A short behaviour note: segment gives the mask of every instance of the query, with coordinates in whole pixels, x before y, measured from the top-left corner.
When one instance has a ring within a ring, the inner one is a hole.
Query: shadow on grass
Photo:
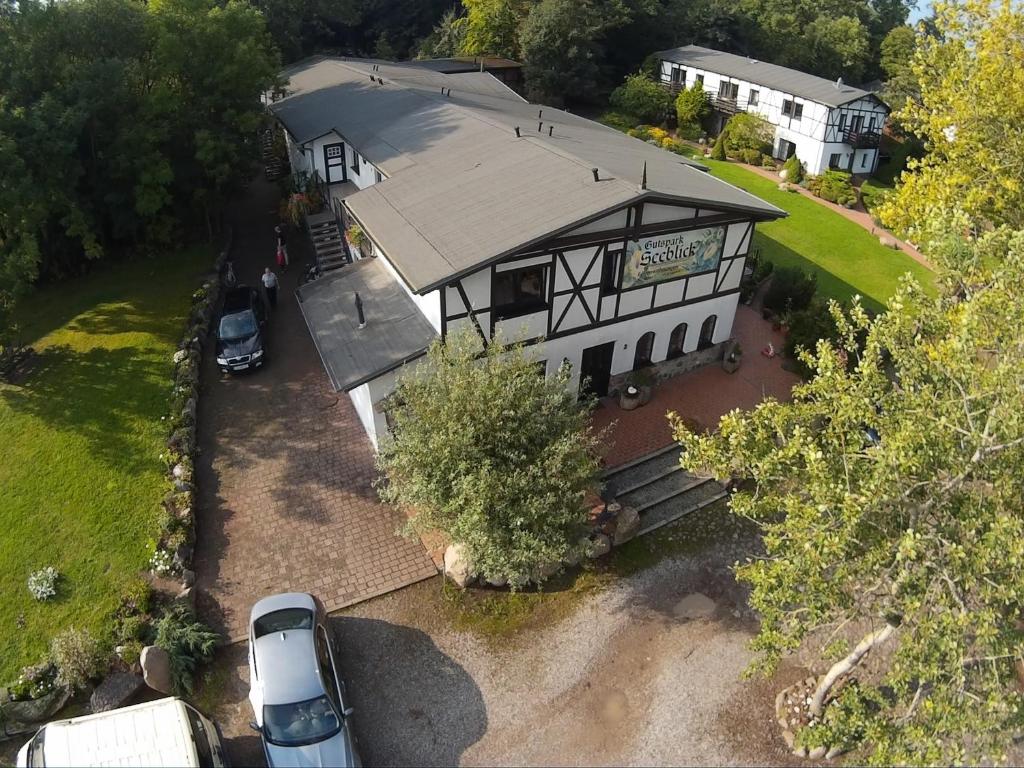
[[[152,469],[156,457],[140,452],[143,441],[142,431],[147,418],[157,418],[168,395],[168,371],[154,359],[154,351],[128,347],[116,349],[94,348],[82,353],[62,344],[41,350],[36,372],[20,386],[0,389],[0,396],[14,412],[32,415],[54,429],[71,432],[87,439],[93,455],[122,471],[135,472]],[[60,467],[48,467],[40,471],[59,472]]]

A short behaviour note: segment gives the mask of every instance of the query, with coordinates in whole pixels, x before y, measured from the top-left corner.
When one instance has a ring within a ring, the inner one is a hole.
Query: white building
[[[321,173],[345,224],[357,223],[371,240],[359,260],[299,289],[303,312],[335,388],[350,395],[374,444],[387,432],[386,403],[399,369],[422,355],[433,340],[459,328],[470,328],[484,346],[496,338],[529,340],[549,373],[567,361],[576,387],[584,385],[602,395],[620,386],[628,372],[651,365],[663,376],[718,359],[731,333],[741,277],[756,221],[784,217],[784,212],[710,175],[700,165],[564,111],[529,104],[485,73],[444,75],[403,66],[317,58],[287,71],[289,96],[271,106],[287,132],[294,169]],[[360,327],[354,304],[357,291],[365,312],[365,327]]]
[[[746,57],[691,45],[655,53],[660,60],[662,82],[677,90],[701,82],[719,119],[719,128],[727,117],[741,111],[757,114],[775,127],[773,155],[782,161],[795,153],[810,174],[818,174],[830,168],[838,168],[864,175],[873,174],[878,164],[880,139],[890,108],[873,93],[844,84],[841,79],[833,81]]]

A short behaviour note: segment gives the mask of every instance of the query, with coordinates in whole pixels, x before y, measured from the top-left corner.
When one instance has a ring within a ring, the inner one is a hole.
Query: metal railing
[[[849,129],[844,132],[843,139],[844,143],[856,149],[867,148],[878,148],[880,140],[880,134],[876,129],[858,130]]]

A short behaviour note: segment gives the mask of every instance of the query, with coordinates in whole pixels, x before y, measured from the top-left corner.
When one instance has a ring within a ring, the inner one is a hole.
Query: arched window
[[[680,357],[684,354],[684,346],[687,330],[687,323],[681,323],[674,328],[671,334],[668,346],[667,359],[672,359]]]
[[[633,370],[635,371],[650,365],[655,337],[655,332],[647,332],[641,336],[636,345],[634,359]]]
[[[697,349],[700,350],[706,349],[713,345],[713,338],[717,319],[717,315],[711,315],[703,323],[701,329]]]

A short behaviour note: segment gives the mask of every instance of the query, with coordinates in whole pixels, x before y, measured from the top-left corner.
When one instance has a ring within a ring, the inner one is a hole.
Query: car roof
[[[257,674],[262,686],[264,704],[269,705],[293,703],[312,699],[325,694],[321,680],[312,630],[288,630],[264,635],[253,642],[254,656]]]
[[[263,598],[253,605],[250,614],[250,627],[259,617],[275,611],[291,608],[306,608],[316,613],[317,606],[313,597],[306,593],[281,593]]]

